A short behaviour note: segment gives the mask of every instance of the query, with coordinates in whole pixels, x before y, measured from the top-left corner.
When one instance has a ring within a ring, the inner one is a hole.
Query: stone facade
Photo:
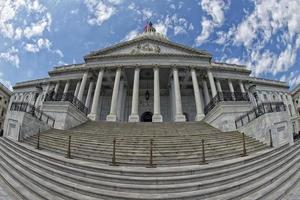
[[[145,31],[134,39],[100,50],[92,52],[84,57],[85,63],[56,67],[51,71],[48,78],[18,83],[14,87],[14,93],[10,101],[27,102],[56,118],[56,128],[67,129],[86,121],[85,115],[91,120],[103,120],[121,122],[137,122],[141,121],[166,122],[205,121],[223,131],[230,131],[235,130],[234,120],[263,102],[284,102],[289,111],[288,121],[295,124],[296,129],[298,130],[297,116],[288,85],[284,82],[263,79],[250,76],[251,72],[245,66],[223,63],[212,62],[212,55],[206,52],[181,45],[170,41],[164,36],[154,31],[149,32]],[[69,101],[73,105],[72,109],[65,109],[64,101]]]
[[[2,84],[0,82],[0,130],[3,130],[4,124],[5,119],[9,104],[10,98],[10,97],[12,94],[12,92]]]

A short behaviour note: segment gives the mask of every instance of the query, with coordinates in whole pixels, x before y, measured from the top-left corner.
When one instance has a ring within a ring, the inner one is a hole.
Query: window
[[[264,99],[267,100],[267,95],[265,94],[263,94]]]
[[[1,113],[1,117],[5,116],[4,115],[4,108]]]
[[[273,100],[277,99],[276,98],[274,94],[273,96]]]
[[[4,102],[5,106],[7,104],[7,100],[5,100]]]

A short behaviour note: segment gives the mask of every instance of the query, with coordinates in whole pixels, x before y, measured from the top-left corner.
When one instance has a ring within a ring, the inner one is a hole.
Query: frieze
[[[160,47],[159,46],[159,45],[149,43],[148,41],[147,43],[141,44],[142,43],[137,44],[136,48],[132,49],[130,53],[133,54],[150,53],[155,53],[159,54],[161,51]]]

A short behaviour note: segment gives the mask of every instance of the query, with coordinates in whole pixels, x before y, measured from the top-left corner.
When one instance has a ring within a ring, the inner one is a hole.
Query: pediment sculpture
[[[160,45],[157,45],[149,43],[145,43],[143,44],[139,43],[135,48],[131,50],[131,54],[135,54],[148,53],[160,53],[161,51],[160,47],[158,46]]]

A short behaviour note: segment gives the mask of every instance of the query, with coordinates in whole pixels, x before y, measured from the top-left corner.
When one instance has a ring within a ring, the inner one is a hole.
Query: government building
[[[290,93],[288,83],[251,76],[251,71],[246,66],[215,62],[211,53],[170,41],[167,37],[157,32],[150,21],[146,26],[144,31],[133,39],[99,50],[91,52],[84,56],[84,63],[54,67],[46,78],[17,83],[11,96],[4,126],[4,136],[0,141],[0,179],[4,180],[12,194],[12,198],[35,199],[218,199],[288,199],[300,184],[300,171],[299,114],[299,87]]]

